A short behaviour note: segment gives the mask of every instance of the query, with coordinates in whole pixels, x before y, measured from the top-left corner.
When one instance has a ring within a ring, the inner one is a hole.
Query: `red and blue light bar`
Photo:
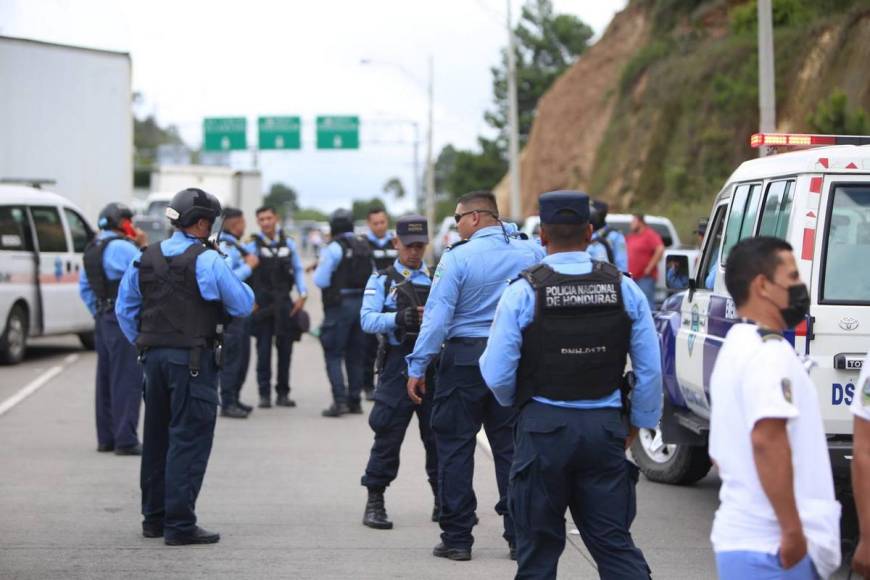
[[[750,142],[751,147],[756,148],[764,146],[773,147],[803,147],[829,145],[870,145],[870,136],[830,135],[803,134],[781,133],[757,133],[752,135]]]

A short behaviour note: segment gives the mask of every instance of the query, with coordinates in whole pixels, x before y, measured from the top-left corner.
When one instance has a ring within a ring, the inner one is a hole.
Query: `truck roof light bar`
[[[826,145],[870,145],[870,136],[830,135],[802,134],[780,133],[757,133],[752,135],[750,142],[751,147],[756,148],[764,146],[775,147],[806,147]]]

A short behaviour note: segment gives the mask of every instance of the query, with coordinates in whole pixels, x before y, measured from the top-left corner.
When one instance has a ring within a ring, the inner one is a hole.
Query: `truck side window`
[[[56,207],[40,206],[31,206],[30,210],[36,230],[37,240],[40,252],[67,252],[67,242],[60,215]]]
[[[83,253],[86,246],[93,236],[93,233],[81,216],[74,211],[68,208],[64,208],[64,212],[71,234],[74,253]]]
[[[842,185],[834,188],[826,228],[824,247],[822,302],[840,304],[870,304],[870,269],[863,266],[870,251],[870,185]]]
[[[758,234],[760,236],[771,236],[785,239],[787,232],[794,193],[794,180],[784,180],[769,183],[762,211]]]
[[[722,242],[726,210],[728,205],[722,204],[717,209],[712,222],[708,228],[706,243],[697,273],[696,284],[697,288],[710,290],[714,288],[715,277],[718,270],[718,260],[719,252]]]
[[[0,206],[0,250],[15,251],[33,251],[33,243],[25,209],[19,206]]]
[[[732,197],[731,210],[725,230],[725,234],[721,257],[723,265],[727,262],[727,257],[733,247],[742,239],[752,235],[757,215],[761,188],[760,184],[743,184],[737,186]]]

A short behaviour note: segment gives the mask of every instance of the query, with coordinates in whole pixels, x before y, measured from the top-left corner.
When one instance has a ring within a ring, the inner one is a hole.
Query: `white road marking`
[[[0,417],[33,394],[53,379],[63,372],[66,367],[78,360],[79,355],[73,354],[65,358],[63,364],[51,368],[32,381],[13,395],[0,403]]]

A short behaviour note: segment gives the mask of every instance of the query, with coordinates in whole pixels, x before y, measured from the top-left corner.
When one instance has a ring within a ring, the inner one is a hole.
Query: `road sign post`
[[[329,150],[344,149],[359,149],[359,116],[318,116],[316,120],[317,136],[317,148]]]
[[[258,149],[263,150],[296,150],[301,149],[301,118],[297,116],[286,116],[282,117],[258,117]]]
[[[207,152],[221,152],[247,149],[247,120],[243,117],[226,117],[224,118],[205,118],[203,122],[203,150]]]

